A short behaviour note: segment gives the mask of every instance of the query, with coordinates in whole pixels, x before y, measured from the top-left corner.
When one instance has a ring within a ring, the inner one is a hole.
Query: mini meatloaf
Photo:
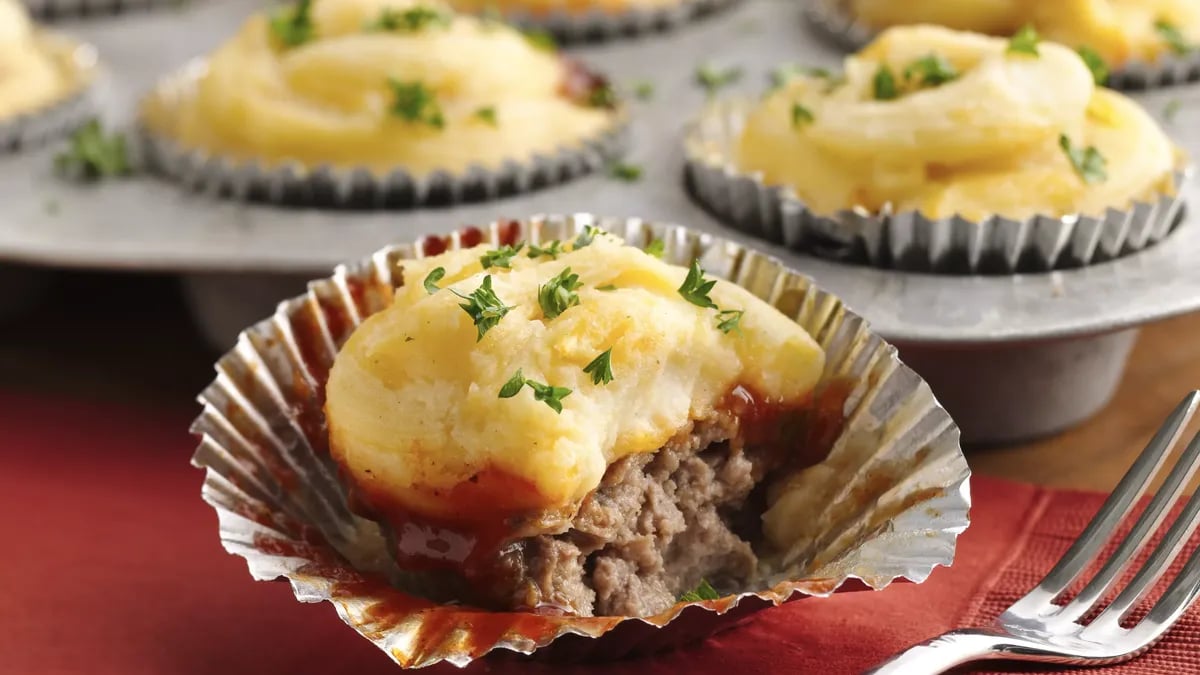
[[[402,569],[451,575],[461,582],[463,601],[497,609],[596,615],[647,616],[669,609],[683,593],[704,582],[729,591],[742,589],[758,568],[758,550],[788,548],[788,514],[774,514],[775,526],[763,529],[763,516],[773,508],[769,483],[814,460],[797,429],[824,369],[824,352],[800,326],[764,301],[733,283],[713,279],[694,261],[690,267],[673,266],[600,230],[588,227],[571,240],[472,248],[406,262],[393,303],[361,324],[338,353],[325,392],[330,445],[358,509],[381,523]]]

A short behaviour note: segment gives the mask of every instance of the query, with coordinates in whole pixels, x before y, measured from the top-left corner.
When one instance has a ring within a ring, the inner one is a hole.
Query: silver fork
[[[1100,609],[1121,576],[1160,525],[1200,464],[1200,433],[1192,439],[1160,489],[1124,539],[1077,596],[1062,607],[1051,602],[1078,581],[1157,474],[1200,401],[1200,391],[1193,391],[1176,407],[1091,522],[1058,563],[1035,588],[1004,611],[990,627],[955,630],[912,647],[866,673],[878,675],[912,675],[941,673],[963,663],[995,659],[1038,661],[1081,666],[1109,665],[1133,659],[1150,649],[1200,596],[1200,550],[1191,555],[1169,587],[1141,621],[1127,629],[1119,624],[1151,592],[1200,524],[1200,491],[1193,495],[1159,544],[1125,588],[1085,626],[1078,621]]]

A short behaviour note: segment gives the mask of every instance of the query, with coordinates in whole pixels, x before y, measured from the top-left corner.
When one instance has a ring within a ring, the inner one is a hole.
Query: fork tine
[[[1181,571],[1164,594],[1142,621],[1130,631],[1130,635],[1148,647],[1161,637],[1200,596],[1200,548],[1191,555]],[[1184,530],[1188,530],[1189,537],[1197,524],[1197,516],[1200,511],[1200,492],[1189,503],[1188,514],[1189,518],[1186,523],[1181,516],[1180,522],[1185,522]],[[1182,539],[1186,542],[1187,536]]]
[[[1173,504],[1184,490],[1200,465],[1200,433],[1192,439],[1160,489],[1127,535],[1109,557],[1097,574],[1072,601],[1056,614],[1056,618],[1073,621],[1084,615],[1101,599],[1133,561],[1138,553],[1159,528]],[[1149,579],[1151,586],[1157,579],[1157,574],[1152,574]],[[1129,592],[1133,584],[1124,591]],[[1173,559],[1177,551],[1168,560]]]
[[[1065,590],[1086,568],[1136,501],[1142,494],[1167,457],[1168,452],[1178,438],[1182,429],[1191,417],[1200,399],[1200,391],[1191,391],[1176,407],[1079,537],[1055,566],[1039,584],[1010,608],[1010,612],[1038,615],[1053,607],[1051,601]]]
[[[1121,622],[1145,598],[1181,551],[1200,525],[1200,492],[1196,492],[1190,499],[1161,542],[1130,583],[1095,620],[1092,625],[1100,626],[1102,630],[1110,629]],[[1157,604],[1170,611],[1169,590]],[[1200,566],[1200,548],[1187,563],[1194,567]],[[1185,570],[1177,577],[1176,584],[1188,574]],[[1200,446],[1200,433],[1192,443]]]

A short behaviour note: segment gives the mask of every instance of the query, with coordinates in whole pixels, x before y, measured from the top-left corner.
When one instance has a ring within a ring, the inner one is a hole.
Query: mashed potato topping
[[[850,7],[855,16],[868,25],[883,27],[905,24],[932,23],[954,28],[998,35],[1009,35],[1028,23],[1048,39],[1076,48],[1085,46],[1094,50],[1113,66],[1135,59],[1153,62],[1165,54],[1181,51],[1175,34],[1182,38],[1184,45],[1200,45],[1200,4],[1192,0],[957,0],[950,2],[943,0],[851,0]]]
[[[418,176],[441,170],[460,174],[473,164],[495,169],[506,160],[526,161],[536,153],[551,153],[562,147],[576,147],[611,126],[615,115],[603,81],[506,25],[453,14],[446,6],[425,0],[301,0],[297,6],[251,17],[237,35],[214,53],[194,90],[173,97],[161,92],[149,98],[142,112],[149,127],[190,147],[230,157],[272,164],[293,160],[309,165],[364,166],[382,173],[401,167]]]
[[[960,214],[973,220],[996,214],[1019,219],[1040,214],[1102,213],[1106,207],[1124,208],[1131,200],[1148,199],[1171,188],[1169,179],[1177,163],[1176,150],[1151,117],[1129,98],[1094,85],[1092,72],[1074,51],[1048,42],[1036,43],[1036,54],[1011,50],[1009,41],[929,25],[888,29],[874,43],[846,60],[844,79],[799,73],[767,96],[748,118],[738,151],[738,164],[743,169],[762,172],[766,183],[789,185],[810,208],[822,213],[857,207],[876,212],[890,206],[894,211],[918,210],[936,218]]]
[[[23,5],[17,0],[0,0],[0,120],[35,111],[65,97],[79,85],[80,75],[69,66],[69,56],[61,46],[56,46],[39,38]]]
[[[695,420],[711,415],[733,388],[742,385],[766,402],[796,405],[806,400],[824,369],[823,351],[799,325],[733,282],[718,281],[706,292],[715,309],[690,302],[679,289],[704,283],[686,269],[666,263],[607,234],[597,233],[588,245],[565,243],[552,255],[525,247],[510,258],[482,246],[404,263],[404,280],[391,306],[363,321],[339,353],[327,383],[327,412],[332,452],[351,480],[367,494],[386,494],[391,503],[442,522],[477,521],[505,513],[571,509],[599,484],[608,466],[624,456],[655,451]],[[497,321],[477,320],[467,309],[488,286],[505,311]]]

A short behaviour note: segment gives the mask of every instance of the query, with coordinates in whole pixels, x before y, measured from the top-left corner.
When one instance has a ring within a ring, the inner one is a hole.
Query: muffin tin
[[[192,193],[149,175],[77,187],[52,177],[53,147],[0,158],[0,258],[60,266],[168,270],[186,274],[189,299],[216,346],[229,347],[237,330],[271,313],[277,300],[302,292],[305,280],[325,276],[334,264],[359,258],[389,243],[503,217],[582,211],[676,223],[730,238],[777,256],[833,292],[870,321],[879,335],[899,344],[962,426],[967,441],[1001,441],[1047,433],[1079,421],[1105,403],[1119,377],[1132,336],[1112,337],[1148,321],[1200,308],[1200,231],[1190,215],[1162,242],[1123,258],[1077,270],[995,277],[949,277],[870,269],[809,257],[727,228],[691,200],[683,186],[683,127],[705,104],[706,94],[694,81],[697,66],[741,67],[742,79],[722,93],[761,93],[770,71],[785,61],[836,68],[843,56],[809,30],[798,4],[749,0],[668,33],[580,47],[571,51],[627,89],[644,80],[654,84],[652,101],[630,101],[630,152],[625,159],[644,168],[640,182],[624,183],[599,173],[532,193],[457,207],[344,213],[242,204]],[[97,46],[112,74],[104,104],[107,119],[129,127],[135,102],[163,75],[210,51],[262,5],[256,0],[208,0],[168,12],[133,13],[109,18],[60,24],[56,27]],[[1200,154],[1200,88],[1187,85],[1135,94],[1156,115],[1173,99],[1183,102],[1167,131],[1193,156]],[[1196,204],[1195,183],[1185,188],[1185,198]],[[1022,367],[988,367],[1005,359]]]

